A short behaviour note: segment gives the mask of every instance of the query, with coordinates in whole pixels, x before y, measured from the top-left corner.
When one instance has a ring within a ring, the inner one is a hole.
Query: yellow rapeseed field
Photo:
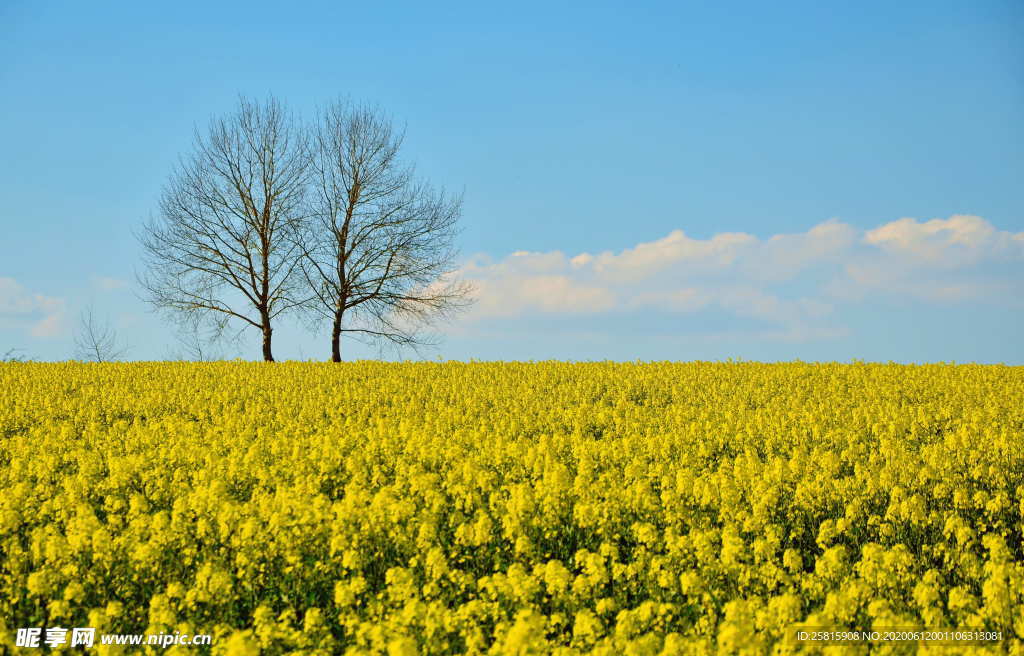
[[[935,643],[870,643],[873,651],[1024,653],[1024,367],[967,365],[691,363],[225,363],[0,364],[0,651],[41,653],[14,646],[18,627],[91,627],[107,632],[213,634],[213,646],[134,649],[96,645],[89,653],[231,654],[510,654],[864,653],[869,644],[822,646],[797,639],[797,629],[929,628],[997,633],[1001,640],[953,648]]]

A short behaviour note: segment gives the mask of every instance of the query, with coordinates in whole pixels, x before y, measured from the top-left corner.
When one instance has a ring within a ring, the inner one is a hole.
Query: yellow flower
[[[235,363],[0,363],[0,598],[0,645],[11,646],[13,628],[35,626],[45,617],[109,632],[146,629],[212,633],[214,653],[379,654],[383,653],[582,654],[788,653],[797,649],[792,625],[949,626],[990,629],[1013,637],[1024,623],[1024,571],[1017,559],[1024,500],[1024,368],[969,365],[710,362],[674,363],[528,363],[386,362],[256,364]]]

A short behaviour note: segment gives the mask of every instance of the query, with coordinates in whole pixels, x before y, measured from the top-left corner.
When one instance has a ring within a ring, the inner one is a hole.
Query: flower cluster
[[[215,654],[393,655],[452,654],[662,655],[700,653],[783,654],[824,649],[796,641],[798,627],[875,628],[910,627],[999,631],[1001,643],[969,647],[979,653],[1024,653],[1024,367],[965,365],[688,363],[220,363],[13,363],[0,366],[0,650],[14,651],[15,630],[27,626],[88,626],[105,633],[210,633]],[[146,648],[155,654],[195,654],[194,647]],[[96,645],[97,654],[117,654],[124,647]]]

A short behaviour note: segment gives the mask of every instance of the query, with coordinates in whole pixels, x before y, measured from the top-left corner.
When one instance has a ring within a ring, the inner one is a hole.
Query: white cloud
[[[67,329],[64,313],[56,313],[48,315],[42,319],[32,324],[29,328],[29,334],[34,337],[43,338],[57,337],[63,335]]]
[[[472,258],[457,274],[475,285],[478,302],[464,318],[466,322],[495,319],[657,311],[691,316],[710,310],[720,310],[735,318],[737,326],[754,320],[762,334],[775,339],[806,339],[843,335],[846,330],[833,321],[837,304],[868,300],[881,295],[940,303],[985,299],[998,302],[1023,290],[1024,234],[1000,231],[979,216],[959,215],[920,223],[914,219],[900,219],[863,232],[834,218],[800,233],[775,235],[763,240],[746,233],[724,232],[703,240],[689,237],[682,230],[614,252],[566,254],[560,251],[543,252],[517,251],[497,261],[483,255]],[[1002,262],[1001,271],[986,270],[988,262]]]
[[[889,253],[905,256],[924,263],[947,267],[953,267],[971,264],[987,259],[1024,257],[1024,232],[1015,234],[998,230],[991,224],[980,217],[971,215],[954,215],[947,219],[934,219],[921,223],[912,218],[902,218],[869,231],[865,234],[864,241]]]
[[[712,300],[707,291],[692,287],[687,287],[679,289],[662,291],[640,291],[624,300],[624,304],[628,309],[641,308],[664,308],[676,312],[686,313],[698,311],[707,307]]]
[[[997,272],[987,272],[984,266],[937,269],[905,260],[880,257],[865,257],[845,265],[845,275],[834,279],[824,286],[825,293],[838,300],[849,301],[869,301],[881,298],[897,301],[916,300],[947,305],[972,301],[1005,305],[1020,305],[1024,297],[1024,273],[1019,266],[1016,277]]]
[[[64,299],[29,292],[12,277],[0,277],[0,320],[6,326],[24,329],[32,336],[45,338],[59,336],[67,333],[66,316],[66,304]]]
[[[619,253],[605,252],[593,257],[583,254],[573,259],[585,262],[601,277],[609,281],[632,282],[644,280],[669,268],[682,265],[694,270],[713,271],[729,268],[741,254],[757,242],[756,237],[743,233],[721,233],[707,240],[692,239],[681,230],[675,230],[663,238],[655,241],[638,244]]]
[[[833,261],[847,250],[856,242],[857,232],[852,226],[833,219],[815,226],[805,233],[776,235],[763,242],[757,250],[756,256],[751,258],[745,263],[747,274],[761,280],[781,281],[790,279],[806,269],[824,262]]]
[[[947,219],[936,219],[920,222],[912,218],[902,218],[867,231],[862,238],[863,250],[854,250],[844,258],[844,275],[830,282],[825,289],[836,298],[863,300],[882,297],[890,299],[913,299],[934,303],[948,304],[972,301],[1018,306],[1024,298],[1024,232],[1014,233],[999,230],[983,218],[970,215],[954,215]]]
[[[473,280],[475,287],[474,297],[477,301],[470,313],[475,318],[515,317],[531,311],[549,314],[576,314],[606,311],[612,309],[616,303],[615,295],[609,290],[597,286],[580,283],[564,275],[507,275]]]

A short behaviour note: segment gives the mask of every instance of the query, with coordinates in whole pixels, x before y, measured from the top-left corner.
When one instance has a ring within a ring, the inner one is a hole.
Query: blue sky
[[[190,152],[193,128],[233,109],[239,95],[276,95],[302,114],[339,96],[380,104],[408,131],[403,154],[433,183],[465,194],[460,274],[478,285],[479,303],[444,329],[442,345],[425,356],[457,359],[693,359],[962,361],[1024,363],[1024,37],[1024,5],[1015,1],[860,3],[584,3],[556,6],[545,3],[309,3],[287,11],[278,3],[42,3],[5,0],[0,9],[0,345],[39,359],[71,358],[78,315],[89,303],[115,326],[136,359],[164,359],[175,347],[171,329],[136,297],[133,280],[140,253],[130,231],[155,210],[161,188],[179,155]],[[328,339],[285,324],[275,333],[278,358],[326,358]],[[346,358],[375,357],[378,351],[348,341]],[[231,354],[258,358],[256,339],[231,348]]]

